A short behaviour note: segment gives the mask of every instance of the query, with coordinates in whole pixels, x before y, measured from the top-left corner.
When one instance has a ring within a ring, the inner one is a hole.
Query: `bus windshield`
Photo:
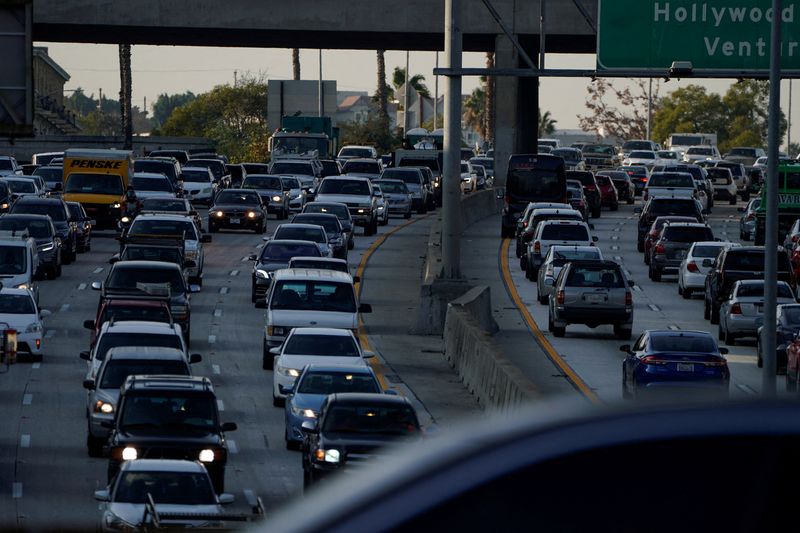
[[[530,157],[524,157],[525,161],[515,161],[513,157],[509,163],[509,167],[507,183],[507,191],[510,199],[514,201],[564,202],[566,197],[566,180],[563,159],[555,157],[546,158],[539,156],[538,158]]]

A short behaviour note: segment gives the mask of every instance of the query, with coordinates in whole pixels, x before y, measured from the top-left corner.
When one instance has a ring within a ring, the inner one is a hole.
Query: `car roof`
[[[336,393],[328,396],[328,405],[335,404],[362,404],[369,403],[375,405],[404,405],[413,408],[412,404],[406,397],[397,395],[398,396],[379,393]]]
[[[7,213],[2,215],[2,218],[13,219],[21,219],[38,220],[45,219],[51,221],[51,216],[43,214],[23,213]]]
[[[265,242],[265,247],[269,245],[274,243],[285,244],[303,244],[316,247],[318,244],[312,241],[293,239],[270,239]]]
[[[171,270],[180,269],[178,264],[160,261],[136,260],[125,261],[117,261],[112,267],[112,269],[122,269],[145,268],[156,269]]]
[[[20,289],[8,287],[3,287],[0,290],[0,295],[27,295],[32,297],[31,292],[27,289]]]
[[[340,365],[324,364],[310,364],[305,366],[306,372],[333,372],[374,375],[375,374],[371,367],[359,365],[348,365],[344,364]]]
[[[150,212],[142,213],[136,217],[133,222],[134,222],[141,217],[142,220],[149,219],[161,220],[170,221],[193,221],[192,217],[178,213],[179,212],[172,213]]]
[[[378,160],[373,158],[352,158],[347,160],[344,164],[353,163],[351,162],[359,163],[363,162],[379,164]]]
[[[211,170],[207,167],[196,167],[188,166],[188,163],[187,166],[182,167],[182,171],[195,171],[207,173]],[[217,160],[191,160],[190,158],[190,162],[193,161],[215,161],[221,164],[225,164],[221,162],[223,161]]]
[[[562,214],[577,215],[582,218],[580,212],[574,209],[558,208],[539,208],[533,210],[533,216],[557,214]]]
[[[700,336],[714,338],[709,332],[700,330],[682,330],[660,329],[645,330],[651,336]]]
[[[132,375],[127,377],[122,387],[125,391],[132,390],[140,391],[145,390],[175,390],[199,392],[214,392],[213,386],[209,378],[201,376],[159,375]]]
[[[342,207],[347,208],[346,204],[341,202],[321,201],[310,202],[305,205],[310,206],[326,207],[331,206]]]
[[[600,248],[595,246],[583,245],[552,245],[550,248],[551,251],[556,252],[561,250],[580,251],[596,251],[600,256],[601,252]]]
[[[321,280],[334,282],[353,283],[352,276],[348,273],[330,270],[320,269],[303,269],[296,268],[292,269],[284,269],[276,271],[273,277],[273,281],[294,280]]]
[[[670,228],[679,227],[677,228],[686,227],[698,227],[703,228],[710,227],[706,224],[697,222],[671,222],[667,221],[669,222],[664,226]]]
[[[330,213],[314,212],[310,212],[306,213],[299,213],[294,216],[292,220],[296,220],[299,217],[313,218],[318,217],[322,217],[322,219],[327,218],[338,220],[338,217],[334,214]],[[300,224],[300,223],[291,222],[281,225],[289,225]]]
[[[143,346],[120,346],[111,348],[106,355],[106,361],[113,359],[117,360],[121,359],[132,360],[151,360],[155,359],[164,360],[172,360],[185,361],[186,358],[183,351],[173,348],[165,347]]]
[[[324,335],[329,336],[333,336],[352,337],[353,335],[351,331],[347,329],[337,328],[311,327],[305,327],[301,328],[294,328],[289,335],[295,336],[299,335],[308,336],[320,336]]]
[[[161,180],[166,179],[170,179],[166,175],[162,173],[148,172],[135,172],[133,176],[134,178],[157,179]]]
[[[323,226],[315,224],[299,223],[290,222],[290,223],[281,224],[275,229],[275,233],[282,228],[289,227],[293,227],[303,229],[311,229],[324,230]]]
[[[190,473],[206,473],[206,469],[201,463],[194,461],[166,459],[134,459],[136,460],[125,461],[121,467],[122,471],[145,472],[167,472]]]
[[[175,334],[177,326],[163,322],[147,321],[128,321],[110,322],[104,323],[101,329],[101,335],[103,332],[112,333],[142,333],[165,334]]]
[[[581,220],[575,220],[553,219],[544,220],[539,224],[548,225],[577,225],[586,226],[585,222]]]
[[[301,256],[291,257],[290,261],[312,261],[322,263],[340,264],[347,265],[347,261],[339,258],[325,257]]]
[[[25,203],[32,204],[60,204],[64,202],[64,200],[60,198],[48,198],[28,196],[23,196],[18,198],[16,202],[21,204]]]

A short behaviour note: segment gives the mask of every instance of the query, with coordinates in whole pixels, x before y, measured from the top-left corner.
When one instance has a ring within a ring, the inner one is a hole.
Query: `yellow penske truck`
[[[65,151],[63,165],[63,196],[66,201],[76,201],[82,204],[89,217],[97,221],[99,229],[116,229],[125,204],[125,194],[133,173],[133,157],[131,151],[104,149],[69,149]]]

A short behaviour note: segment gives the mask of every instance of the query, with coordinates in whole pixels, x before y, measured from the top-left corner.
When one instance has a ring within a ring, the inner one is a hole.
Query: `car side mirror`
[[[185,260],[183,264],[184,267],[187,268],[193,268],[197,266],[196,262],[193,260]]]
[[[43,319],[51,315],[53,313],[52,312],[46,309],[41,309],[39,312],[39,318],[42,319]]]
[[[496,199],[503,199],[505,196],[505,188],[501,187],[499,187],[495,189],[495,195]]]
[[[547,277],[549,278],[545,278],[544,283],[547,286],[554,286],[554,285],[555,280],[552,278]]]
[[[53,186],[53,191],[62,191],[63,189],[63,184],[60,182],[56,182]]]
[[[363,354],[363,358],[365,359],[369,359],[377,357],[375,356],[377,355],[373,352],[369,351],[364,351]]]
[[[113,265],[114,264],[120,260],[120,258],[119,254],[114,254],[109,258],[108,262]]]
[[[248,257],[249,260],[253,261],[257,261],[258,257],[256,254],[250,254]]]
[[[631,353],[630,346],[629,344],[624,344],[626,345],[621,345],[619,348],[620,351],[626,353]]]
[[[281,353],[281,347],[274,347],[269,350],[270,355],[279,356]]]
[[[713,267],[713,260],[707,258],[702,261],[702,266],[705,268],[709,268]]]
[[[294,393],[294,387],[292,386],[288,386],[279,385],[279,392],[287,396],[295,394]]]
[[[202,290],[201,289],[200,285],[195,284],[191,284],[190,286],[189,284],[189,292],[192,293],[198,293]]]
[[[267,303],[265,298],[261,298],[263,299],[257,299],[255,303],[255,308],[260,309],[266,309],[267,307]]]
[[[358,310],[359,313],[372,313],[372,308],[370,304],[367,304],[363,303],[359,305]]]
[[[194,364],[202,362],[202,355],[195,353],[196,354],[191,354],[189,357],[189,362],[190,364]]]
[[[635,214],[641,214],[642,212],[642,208],[640,207],[635,207],[633,211],[634,211]]]
[[[212,236],[208,234],[203,234],[200,238],[200,242],[203,243],[211,243],[212,241]]]
[[[304,420],[301,425],[301,431],[306,434],[311,433],[315,433],[317,429],[317,425],[315,421],[311,420]]]
[[[93,330],[95,329],[95,321],[93,320],[85,320],[83,323],[83,327],[86,329]]]
[[[598,242],[598,240],[599,240],[597,236],[592,236],[592,242]]]
[[[353,282],[354,283],[360,283],[360,281],[361,281],[359,276],[352,276]]]
[[[94,496],[95,500],[102,502],[106,502],[110,501],[110,494],[108,490],[97,490],[94,492]]]
[[[224,505],[230,504],[234,503],[235,499],[235,495],[228,493],[223,493],[218,496],[218,500],[219,504]]]
[[[720,347],[719,350],[720,353],[724,355],[728,354],[729,353],[729,349],[724,347]]]
[[[88,351],[81,351],[79,355],[80,358],[84,360],[89,361],[90,359],[90,352]]]
[[[88,390],[94,390],[95,388],[95,381],[92,379],[85,379],[83,382],[83,388],[84,388]]]
[[[238,428],[237,424],[233,422],[224,422],[226,423],[222,423],[220,427],[221,431],[225,432],[236,431]]]

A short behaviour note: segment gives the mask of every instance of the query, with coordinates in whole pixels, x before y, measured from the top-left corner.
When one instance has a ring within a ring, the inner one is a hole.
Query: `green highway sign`
[[[597,45],[597,67],[598,71],[629,70],[666,70],[675,61],[690,61],[695,70],[768,70],[770,59],[770,29],[772,18],[771,0],[709,0],[705,1],[677,0],[600,0]],[[781,69],[786,70],[800,70],[800,0],[784,0],[780,15],[782,22],[782,56]]]

